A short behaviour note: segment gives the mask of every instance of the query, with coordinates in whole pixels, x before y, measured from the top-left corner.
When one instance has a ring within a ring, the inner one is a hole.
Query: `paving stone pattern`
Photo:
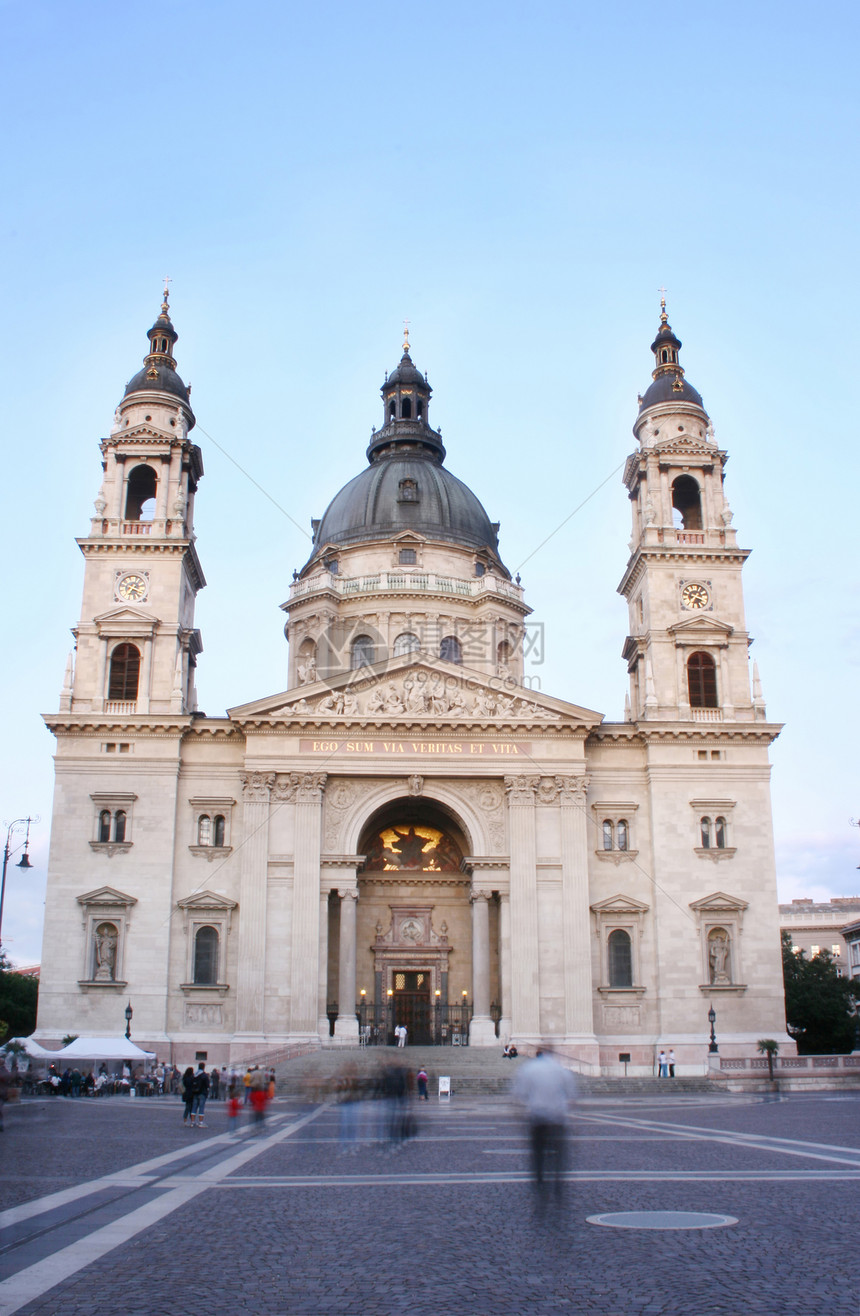
[[[522,1316],[555,1312],[601,1316],[770,1316],[793,1313],[857,1316],[860,1273],[856,1244],[860,1190],[860,1097],[796,1095],[775,1103],[749,1098],[666,1097],[583,1100],[573,1123],[571,1170],[560,1204],[536,1197],[528,1178],[527,1150],[520,1115],[504,1097],[487,1096],[421,1104],[416,1137],[395,1151],[371,1141],[346,1154],[339,1145],[339,1110],[276,1100],[265,1133],[274,1136],[317,1108],[315,1117],[281,1141],[260,1140],[261,1152],[175,1211],[19,1308],[26,1316],[92,1316],[93,1311],[116,1310],[126,1316],[202,1309],[276,1316],[401,1316]],[[8,1110],[0,1179],[3,1209],[111,1173],[121,1177],[109,1193],[9,1229],[0,1280],[129,1211],[180,1183],[191,1183],[252,1142],[249,1131],[228,1140],[223,1105],[211,1102],[206,1130],[183,1130],[180,1102],[168,1098],[134,1102],[120,1098],[89,1102],[57,1099]],[[715,1212],[739,1217],[737,1226],[676,1232],[608,1229],[586,1223],[586,1216],[630,1210]],[[185,1148],[190,1156],[168,1162],[156,1187],[121,1183],[123,1169]]]

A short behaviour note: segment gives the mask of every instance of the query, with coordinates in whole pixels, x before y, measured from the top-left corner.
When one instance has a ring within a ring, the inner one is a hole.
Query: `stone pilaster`
[[[268,831],[271,789],[275,782],[275,773],[248,772],[243,774],[244,813],[243,818],[244,843],[241,850],[237,987],[237,1033],[244,1038],[262,1038],[265,1026],[264,1011],[265,951],[268,851]]]
[[[340,889],[339,985],[338,998],[338,1015],[335,1025],[335,1038],[358,1043],[358,1021],[355,1010],[356,994],[356,911],[358,892],[355,888]]]
[[[329,890],[320,891],[319,906],[318,1013],[318,1032],[323,1046],[330,1041],[329,1022],[327,1011],[328,999],[328,954],[329,932]]]
[[[317,1038],[319,1025],[317,1004],[319,972],[320,916],[320,865],[323,793],[326,780],[326,773],[290,773],[290,783],[294,791],[295,811],[295,840],[292,927],[292,965],[291,1034]]]
[[[559,789],[561,826],[564,962],[566,1013],[566,1033],[569,1040],[597,1042],[594,1033],[588,868],[588,838],[586,808],[586,790],[589,779],[584,775],[558,777],[554,779]]]
[[[513,1037],[522,1040],[540,1037],[540,1001],[537,893],[537,858],[535,796],[540,777],[523,774],[504,778],[508,800],[510,844],[511,994],[511,1032]]]
[[[506,1041],[510,1039],[512,1025],[511,1018],[511,916],[509,895],[507,891],[499,893],[500,906],[499,911],[499,948],[500,1000],[501,1014],[499,1025],[499,1040]]]

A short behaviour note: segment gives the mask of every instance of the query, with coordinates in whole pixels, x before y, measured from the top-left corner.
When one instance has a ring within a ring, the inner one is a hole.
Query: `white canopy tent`
[[[115,1038],[107,1037],[79,1037],[59,1051],[50,1054],[55,1061],[66,1061],[87,1059],[92,1060],[141,1062],[155,1060],[156,1054],[141,1049],[124,1037]]]
[[[30,1058],[37,1059],[48,1059],[58,1054],[58,1052],[48,1050],[44,1048],[31,1037],[17,1037],[9,1040],[0,1050],[5,1054],[11,1058],[8,1048],[14,1043],[19,1044]]]

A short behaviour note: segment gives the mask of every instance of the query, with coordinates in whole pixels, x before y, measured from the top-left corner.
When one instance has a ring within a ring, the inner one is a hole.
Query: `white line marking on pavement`
[[[665,1132],[679,1139],[697,1141],[710,1141],[732,1145],[745,1149],[833,1162],[860,1167],[860,1150],[856,1149],[782,1138],[761,1134],[750,1134],[685,1125],[677,1125],[660,1122],[592,1115],[579,1117],[593,1122],[618,1124],[631,1128],[640,1128],[645,1132]],[[835,1156],[831,1152],[842,1153]]]
[[[278,1143],[282,1142],[317,1117],[323,1108],[318,1108],[271,1135],[250,1140],[233,1156],[195,1177],[176,1175],[156,1185],[149,1179],[142,1185],[169,1189],[164,1195],[139,1207],[0,1282],[0,1314],[10,1316],[61,1282],[167,1216],[199,1194],[220,1183],[222,1178]],[[82,1186],[83,1191],[55,1194],[40,1201],[48,1204],[43,1210],[53,1209],[60,1197],[68,1201],[122,1181],[122,1172]],[[178,1159],[188,1151],[184,1148],[181,1153],[172,1153],[131,1168],[135,1184],[139,1179],[139,1171],[145,1167]],[[3,1215],[14,1215],[19,1207]],[[222,1139],[211,1139],[208,1146]]]

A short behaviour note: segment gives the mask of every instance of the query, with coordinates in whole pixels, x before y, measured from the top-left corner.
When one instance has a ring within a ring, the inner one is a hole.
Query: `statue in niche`
[[[727,985],[731,983],[729,956],[730,946],[729,935],[722,929],[717,929],[709,935],[709,958],[710,982],[714,985]]]
[[[95,976],[95,981],[115,981],[115,976],[118,935],[116,926],[111,923],[102,923],[97,927],[95,935],[95,959],[96,963]]]
[[[303,662],[299,662],[298,669],[299,685],[306,685],[314,683],[317,679],[315,656],[311,655]]]

